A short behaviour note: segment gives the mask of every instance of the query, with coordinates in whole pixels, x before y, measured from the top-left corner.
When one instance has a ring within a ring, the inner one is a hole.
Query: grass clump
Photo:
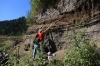
[[[6,49],[6,47],[10,46],[12,43],[12,41],[8,40],[1,43],[2,47],[1,45],[0,50]]]

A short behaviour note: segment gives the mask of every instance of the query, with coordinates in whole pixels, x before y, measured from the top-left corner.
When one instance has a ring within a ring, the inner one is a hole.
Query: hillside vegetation
[[[100,7],[100,1],[98,0],[30,0],[31,10],[32,11],[28,12],[28,16],[27,19],[29,24],[26,26],[28,26],[31,24],[35,24],[28,27],[28,28],[26,32],[27,35],[24,36],[24,41],[15,46],[13,51],[9,52],[9,60],[7,66],[100,66],[100,49],[95,42],[96,41],[100,42]],[[36,59],[32,59],[33,45],[33,36],[37,33],[39,28],[42,28],[44,31],[48,26],[49,28],[50,24],[53,24],[44,37],[44,41],[41,49],[40,56],[38,59],[36,56]],[[49,62],[47,58],[47,52],[50,51],[53,53],[58,54],[56,57],[56,60],[52,60]],[[30,44],[30,46],[27,51],[24,50],[26,45],[27,45]],[[66,52],[60,52],[60,50],[64,50]],[[55,53],[58,51],[59,51],[59,53]],[[23,28],[23,25],[20,27]],[[100,47],[100,44],[98,44],[99,45]],[[5,41],[4,43],[6,43]],[[24,26],[25,28],[25,25]],[[61,57],[62,56],[64,57]],[[59,58],[61,59],[58,59]]]

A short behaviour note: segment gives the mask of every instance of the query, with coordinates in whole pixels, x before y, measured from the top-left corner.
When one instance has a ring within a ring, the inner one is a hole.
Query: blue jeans
[[[33,56],[33,60],[35,57],[37,53],[39,58],[40,53],[40,46],[36,44],[34,44]]]

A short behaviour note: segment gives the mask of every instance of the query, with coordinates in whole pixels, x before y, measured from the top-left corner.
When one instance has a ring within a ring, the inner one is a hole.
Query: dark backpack
[[[38,37],[34,39],[33,41],[34,42],[32,43],[39,44],[40,40]]]

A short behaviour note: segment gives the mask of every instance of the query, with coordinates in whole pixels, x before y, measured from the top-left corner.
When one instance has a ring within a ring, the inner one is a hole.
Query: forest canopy
[[[25,17],[19,17],[21,18],[10,20],[0,21],[0,35],[6,35],[11,36],[20,35],[26,32],[27,28],[28,28],[27,24],[26,19]]]

